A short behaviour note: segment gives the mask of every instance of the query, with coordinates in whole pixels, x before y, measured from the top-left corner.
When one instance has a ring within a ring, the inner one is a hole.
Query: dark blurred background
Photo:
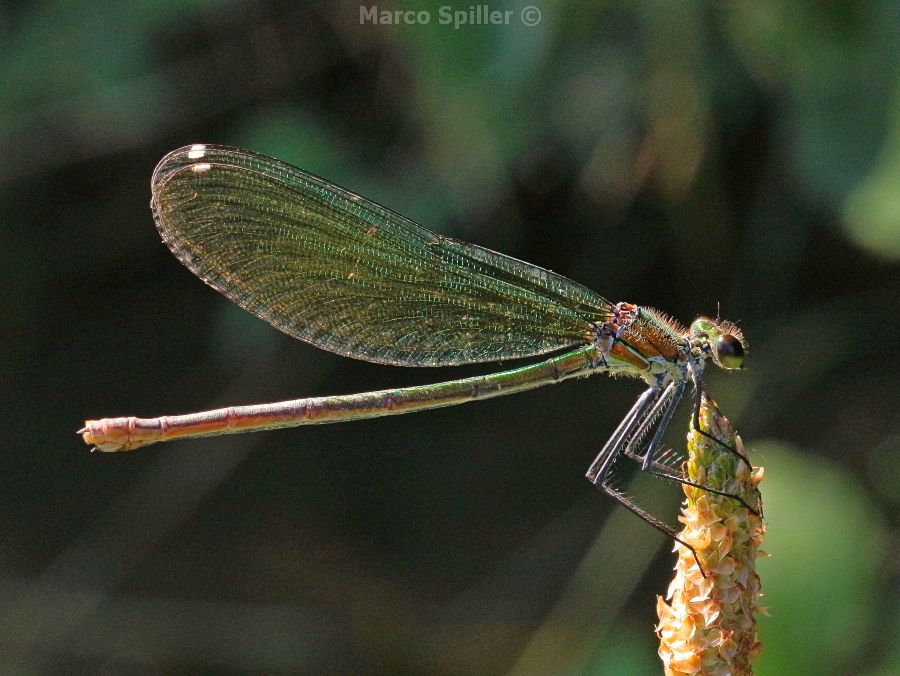
[[[157,446],[122,455],[90,454],[74,433],[85,418],[182,413],[212,407],[433,382],[489,369],[398,369],[339,358],[292,340],[234,306],[193,277],[160,243],[148,209],[150,172],[165,152],[188,143],[226,143],[273,155],[358,191],[432,228],[559,271],[610,298],[655,306],[685,321],[717,311],[741,324],[751,346],[745,372],[708,374],[708,386],[765,472],[768,559],[759,564],[770,617],[761,618],[759,674],[896,673],[900,670],[898,349],[900,342],[900,6],[895,2],[578,2],[490,3],[511,13],[508,25],[441,25],[440,4],[379,5],[379,9],[427,8],[430,24],[361,24],[359,2],[139,2],[115,4],[51,1],[0,4],[0,228],[2,360],[0,548],[0,669],[5,673],[656,674],[655,594],[664,594],[674,558],[668,541],[588,485],[583,472],[640,390],[640,383],[598,377],[472,405],[395,418]],[[684,442],[686,411],[673,423]]]

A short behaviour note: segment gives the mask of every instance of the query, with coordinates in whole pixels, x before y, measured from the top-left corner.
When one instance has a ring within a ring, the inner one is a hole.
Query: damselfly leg
[[[635,497],[624,492],[620,472],[620,460],[626,458],[639,463],[641,470],[651,476],[690,486],[735,500],[754,514],[761,515],[761,506],[754,508],[739,496],[690,480],[686,475],[683,456],[672,449],[661,449],[662,441],[676,409],[683,397],[686,381],[671,381],[665,388],[649,387],[639,398],[588,469],[587,478],[604,492],[658,530],[691,550],[705,577],[706,572],[693,547],[678,537],[678,529],[638,502]],[[692,425],[705,436],[732,452],[750,467],[744,455],[699,428],[699,418],[696,414],[703,390],[698,387],[692,413]]]

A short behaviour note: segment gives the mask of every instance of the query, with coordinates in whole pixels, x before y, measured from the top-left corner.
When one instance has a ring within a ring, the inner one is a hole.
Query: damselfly
[[[693,427],[697,430],[703,371],[708,360],[725,369],[742,368],[746,345],[737,326],[721,319],[698,318],[688,329],[654,309],[627,303],[613,303],[561,275],[478,246],[440,236],[373,202],[308,173],[259,154],[223,146],[193,145],[173,151],[161,160],[152,176],[152,211],[163,241],[186,267],[235,303],[291,336],[344,356],[397,366],[444,366],[530,357],[559,351],[544,361],[495,373],[435,384],[339,396],[318,397],[147,419],[129,417],[88,420],[79,434],[99,451],[126,451],[160,441],[361,419],[448,406],[503,395],[600,372],[642,379],[647,387],[587,470],[589,480],[658,529],[677,539],[675,529],[636,503],[613,483],[613,467],[623,458],[637,461],[643,471],[693,486],[672,454],[661,450],[662,438],[689,382],[694,392]]]

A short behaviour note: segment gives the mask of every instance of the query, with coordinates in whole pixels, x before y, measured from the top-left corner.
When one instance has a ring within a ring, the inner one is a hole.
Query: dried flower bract
[[[694,547],[705,568],[701,571],[692,552],[681,544],[675,545],[678,556],[674,577],[665,599],[658,597],[657,609],[659,620],[657,631],[660,641],[659,653],[667,674],[751,674],[753,660],[761,649],[757,639],[755,614],[760,596],[760,581],[754,567],[764,533],[761,516],[734,499],[689,486],[684,486],[686,500],[679,520],[685,525],[679,537]],[[763,476],[762,468],[753,469],[727,448],[692,429],[688,436],[687,474],[692,481],[740,497],[749,505],[761,505],[758,486]],[[704,395],[701,405],[700,428],[745,456],[742,441],[713,402]]]

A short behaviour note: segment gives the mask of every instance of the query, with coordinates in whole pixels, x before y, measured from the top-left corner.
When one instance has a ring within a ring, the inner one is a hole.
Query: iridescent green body
[[[593,346],[588,346],[539,363],[492,374],[434,384],[345,395],[307,398],[268,404],[230,407],[192,414],[144,419],[130,417],[86,421],[85,441],[103,451],[124,451],[166,440],[283,428],[307,424],[320,424],[364,419],[442,407],[519,392],[575,377],[589,375],[595,368],[597,352]]]
[[[479,246],[439,236],[388,209],[306,172],[252,152],[219,146],[193,145],[176,150],[162,159],[153,174],[151,207],[163,241],[190,270],[234,302],[288,334],[332,352],[366,360],[404,366],[439,366],[512,359],[569,350],[544,362],[488,375],[419,387],[228,408],[194,414],[143,419],[131,417],[88,420],[82,433],[86,442],[104,451],[129,450],[162,440],[358,419],[451,405],[506,394],[600,371],[641,378],[655,388],[687,377],[686,361],[691,355],[701,366],[709,347],[697,348],[721,327],[716,321],[690,332],[654,310],[625,303],[614,304],[577,283],[552,272]]]
[[[673,534],[609,483],[615,463],[622,457],[636,459],[651,473],[685,482],[679,468],[655,456],[663,433],[689,381],[699,396],[706,359],[730,369],[741,366],[744,346],[738,330],[726,321],[698,319],[689,330],[656,310],[627,303],[613,303],[561,275],[484,248],[434,234],[402,216],[327,181],[273,159],[247,151],[219,146],[195,145],[174,151],[162,159],[152,176],[152,212],[163,240],[186,267],[234,302],[285,333],[332,352],[364,360],[402,366],[442,366],[513,359],[558,353],[540,362],[496,373],[430,385],[219,409],[185,415],[150,418],[124,417],[85,421],[83,440],[102,451],[124,451],[167,440],[369,418],[453,405],[512,393],[599,372],[642,379],[648,386],[588,471],[590,480],[663,531]]]

